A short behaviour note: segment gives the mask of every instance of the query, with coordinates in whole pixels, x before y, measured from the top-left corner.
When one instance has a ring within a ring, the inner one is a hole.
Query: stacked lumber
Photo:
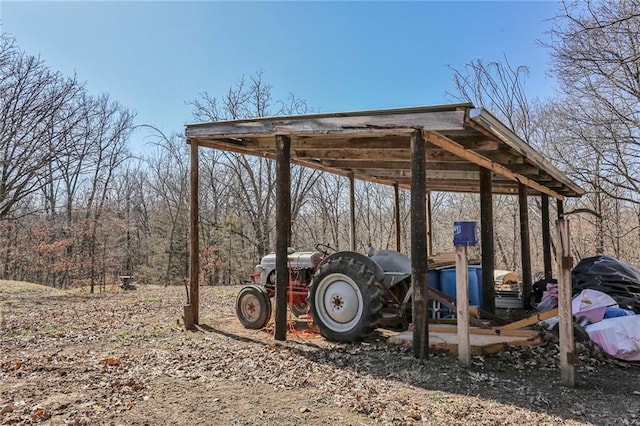
[[[447,252],[445,253],[437,253],[428,257],[427,262],[429,270],[438,270],[450,268],[455,267],[455,252]],[[469,265],[480,264],[480,259],[469,259]]]

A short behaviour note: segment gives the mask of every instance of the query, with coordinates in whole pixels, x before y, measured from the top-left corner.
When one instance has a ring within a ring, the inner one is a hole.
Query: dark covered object
[[[633,310],[633,311],[640,314],[640,270],[628,264],[614,258],[607,256],[596,256],[582,259],[572,271],[572,289],[574,295],[585,289],[591,289],[600,291],[609,295],[614,298],[621,308]]]

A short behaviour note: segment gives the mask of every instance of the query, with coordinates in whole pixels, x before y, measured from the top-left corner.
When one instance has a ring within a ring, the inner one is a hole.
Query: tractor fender
[[[379,250],[370,258],[382,268],[385,274],[385,278],[382,282],[385,288],[389,289],[411,276],[411,262],[409,257],[399,252],[392,250]]]
[[[339,258],[348,259],[350,258],[362,264],[374,273],[375,278],[377,282],[381,283],[384,281],[385,275],[383,269],[375,262],[371,258],[364,255],[356,252],[346,251],[343,251],[334,253],[327,257],[323,260],[322,264],[326,263],[333,259]]]

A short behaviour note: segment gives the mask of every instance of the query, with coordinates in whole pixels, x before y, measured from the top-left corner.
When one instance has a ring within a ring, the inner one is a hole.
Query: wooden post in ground
[[[189,281],[189,304],[190,308],[184,310],[185,317],[184,319],[186,328],[190,328],[195,324],[199,324],[199,224],[198,220],[199,208],[199,160],[198,153],[199,147],[196,142],[190,141],[190,226],[189,230],[190,234],[190,258]],[[192,314],[190,319],[187,318],[188,313]]]
[[[542,232],[543,258],[544,266],[544,279],[548,280],[552,279],[552,270],[551,241],[550,220],[549,197],[547,194],[541,194],[541,210]]]
[[[431,191],[427,191],[426,197],[427,209],[427,242],[428,252],[427,250],[428,255],[434,255],[433,250],[433,231],[432,210],[431,195]]]
[[[467,246],[455,246],[456,260],[456,304],[457,326],[458,348],[458,357],[462,366],[469,367],[471,363],[469,324],[468,267],[467,252]]]
[[[570,387],[575,387],[575,364],[577,361],[577,356],[575,352],[575,348],[573,328],[572,301],[572,290],[571,271],[573,262],[570,254],[569,231],[569,223],[564,217],[560,217],[557,223],[557,257],[559,265],[558,282],[559,329],[561,374],[561,380],[563,385]]]
[[[275,340],[286,341],[287,294],[289,285],[288,256],[288,246],[289,242],[291,210],[290,205],[290,137],[282,135],[276,135],[276,294]]]
[[[495,313],[495,297],[494,280],[495,258],[494,239],[493,216],[493,201],[491,171],[480,166],[480,205],[481,249],[482,281],[482,292],[481,296],[482,304],[482,309],[493,314]]]
[[[354,176],[351,172],[349,175],[349,189],[350,211],[350,251],[356,251],[356,234],[355,211],[355,185]]]
[[[423,360],[428,350],[427,303],[428,286],[427,277],[426,216],[426,149],[421,130],[416,129],[411,136],[411,258],[413,297],[413,347],[414,357]]]
[[[400,212],[399,189],[398,183],[394,183],[393,188],[394,186],[394,215],[395,223],[396,245],[396,251],[401,252],[401,231]]]
[[[531,308],[531,301],[532,279],[530,246],[529,229],[528,206],[527,187],[523,184],[519,182],[518,187],[520,222],[521,249],[522,277],[523,288],[522,291],[523,306],[526,310]]]

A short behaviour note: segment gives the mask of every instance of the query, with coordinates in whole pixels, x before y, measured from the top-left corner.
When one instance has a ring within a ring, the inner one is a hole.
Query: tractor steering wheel
[[[322,253],[326,256],[330,255],[329,254],[329,251],[336,252],[337,250],[327,244],[326,244],[318,242],[314,244],[315,251],[316,250]]]

